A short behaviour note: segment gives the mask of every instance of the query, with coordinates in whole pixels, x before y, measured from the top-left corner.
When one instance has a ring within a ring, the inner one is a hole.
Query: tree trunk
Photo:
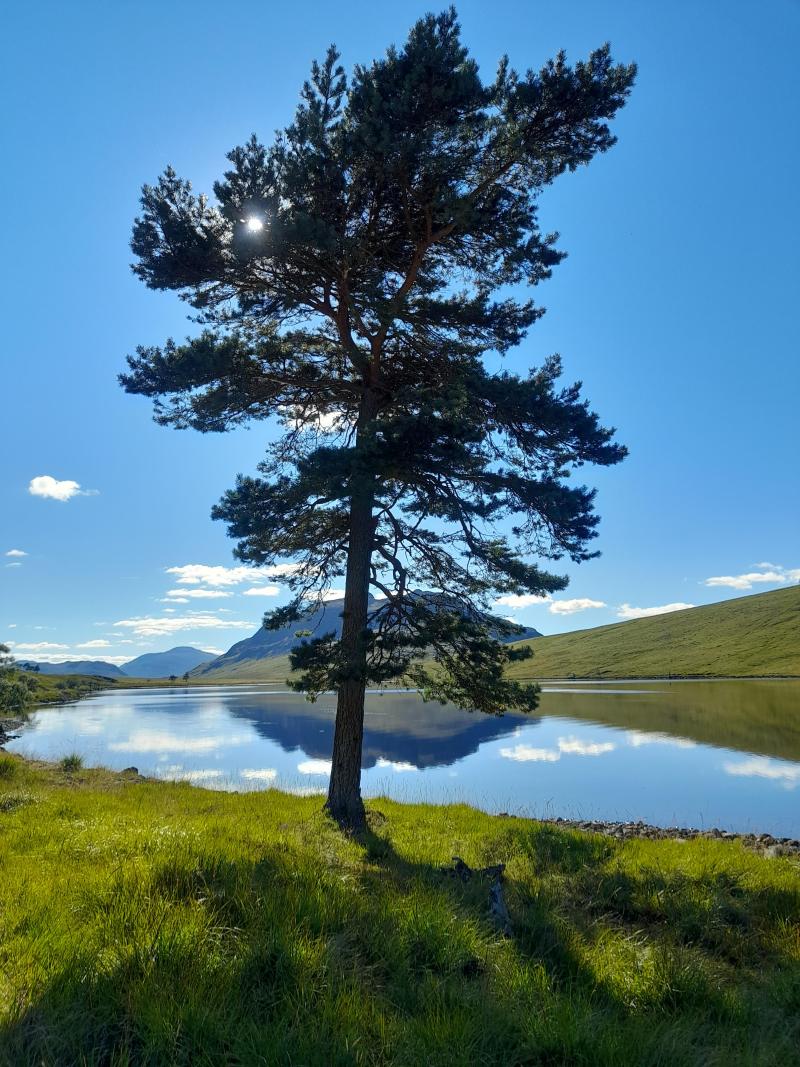
[[[374,533],[373,513],[374,493],[374,478],[369,470],[355,468],[353,474],[350,513],[350,527],[341,638],[341,649],[348,676],[339,685],[330,781],[326,808],[341,826],[360,830],[365,824],[365,814],[360,788],[366,670],[365,633],[367,622],[370,570]],[[375,415],[375,397],[367,390],[360,415],[356,447],[364,442],[364,431]]]

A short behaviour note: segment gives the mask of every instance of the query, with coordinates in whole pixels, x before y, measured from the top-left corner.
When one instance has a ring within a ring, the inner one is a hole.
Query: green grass
[[[383,800],[371,802],[371,829],[362,841],[347,839],[320,813],[320,800],[271,792],[236,795],[98,771],[65,772],[0,755],[0,1064],[352,1064],[723,1065],[794,1065],[800,1038],[800,868],[791,858],[765,859],[727,841],[616,841],[456,807],[405,806]],[[454,854],[475,866],[505,861],[513,936],[501,937],[487,917],[487,887],[479,878],[464,884],[441,873]]]
[[[114,687],[114,680],[95,676],[77,675],[49,675],[26,671],[24,675],[31,689],[30,698],[32,704],[59,703],[73,701],[97,691]]]
[[[72,774],[76,773],[83,769],[83,759],[78,753],[73,753],[66,756],[59,761],[59,766],[62,771]]]
[[[800,676],[800,584],[791,587],[662,615],[523,642],[533,647],[535,659],[512,665],[508,674],[518,678],[606,677],[611,678]]]

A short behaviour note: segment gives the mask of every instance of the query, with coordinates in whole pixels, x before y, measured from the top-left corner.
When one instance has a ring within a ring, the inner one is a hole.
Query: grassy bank
[[[372,830],[363,842],[344,839],[319,812],[320,800],[274,793],[225,794],[105,772],[36,767],[0,753],[0,1063],[292,1064],[790,1064],[800,1041],[800,873],[793,859],[766,859],[730,842],[616,841],[454,807],[441,808],[372,802]],[[441,872],[455,854],[474,866],[504,862],[513,936],[503,937],[487,918],[487,882],[478,876],[465,884]]]
[[[528,641],[535,658],[510,666],[511,677],[562,678],[732,677],[800,676],[800,584],[786,588],[661,615]]]

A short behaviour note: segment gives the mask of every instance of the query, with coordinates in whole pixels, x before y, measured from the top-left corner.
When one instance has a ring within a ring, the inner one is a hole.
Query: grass
[[[83,759],[78,753],[73,753],[66,756],[60,760],[59,765],[61,770],[67,773],[72,774],[79,772],[83,767]]]
[[[800,584],[787,588],[652,617],[528,641],[534,651],[534,659],[510,666],[509,675],[518,678],[592,678],[800,676]]]
[[[25,672],[24,676],[30,687],[30,703],[34,705],[69,702],[79,699],[93,692],[113,687],[115,680],[96,676],[80,675],[50,675],[33,672]]]
[[[0,753],[0,1064],[343,1064],[740,1065],[794,1065],[800,1037],[800,870],[795,860],[762,858],[729,841],[618,841],[514,819],[487,816],[465,807],[405,806],[383,800],[371,802],[370,831],[361,841],[344,838],[320,812],[320,800],[269,792],[236,795],[102,771],[33,765]],[[478,877],[465,884],[441,872],[455,854],[476,866],[505,861],[513,936],[503,938],[487,917],[488,886]]]

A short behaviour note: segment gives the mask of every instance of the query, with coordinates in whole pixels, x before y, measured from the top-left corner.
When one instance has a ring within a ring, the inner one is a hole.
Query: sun
[[[263,221],[257,217],[251,216],[246,219],[245,222],[247,229],[252,233],[256,233],[262,230],[264,225]]]

